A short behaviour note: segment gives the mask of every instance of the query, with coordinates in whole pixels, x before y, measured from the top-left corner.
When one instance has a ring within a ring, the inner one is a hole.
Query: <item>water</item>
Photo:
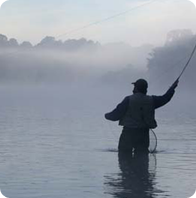
[[[113,93],[109,93],[99,94],[102,93],[96,90],[88,94],[82,89],[78,90],[74,88],[70,89],[67,87],[37,87],[29,86],[15,87],[11,86],[5,87],[1,86],[0,91],[0,188],[5,197],[13,198],[79,198],[113,198],[160,198],[171,197],[186,198],[192,196],[196,188],[196,123],[196,116],[180,111],[173,116],[168,117],[167,112],[171,108],[166,108],[158,112],[159,127],[156,131],[158,138],[158,146],[157,153],[147,157],[143,156],[136,158],[126,158],[119,156],[116,150],[121,129],[116,123],[111,123],[104,120],[103,114],[115,105],[122,95],[115,99],[111,100],[107,96]]]

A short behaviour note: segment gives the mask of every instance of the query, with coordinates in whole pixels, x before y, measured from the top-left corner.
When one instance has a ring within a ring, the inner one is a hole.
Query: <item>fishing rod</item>
[[[191,54],[189,58],[182,71],[176,81],[180,81],[179,80],[187,68],[196,50],[196,43]]]
[[[155,132],[153,131],[155,130],[150,129],[149,133],[150,137],[149,147],[149,151],[150,153],[154,153],[156,152],[157,144],[157,137]],[[189,65],[190,62],[196,50],[196,43],[195,45],[187,62],[183,68],[180,74],[177,79],[173,84],[172,86],[175,85],[177,85],[179,81],[179,80]]]

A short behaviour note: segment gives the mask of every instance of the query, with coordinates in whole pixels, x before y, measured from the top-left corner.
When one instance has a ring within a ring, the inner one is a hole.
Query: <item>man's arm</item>
[[[127,110],[127,108],[129,104],[129,96],[128,96],[126,97],[125,97],[123,101],[119,104],[117,106],[114,110],[110,112],[105,114],[105,117],[107,120],[116,121],[120,120],[125,114]]]
[[[177,79],[173,84],[164,95],[160,96],[151,96],[153,97],[154,105],[155,109],[165,105],[166,104],[171,100],[175,92],[175,89],[178,85],[179,80]]]

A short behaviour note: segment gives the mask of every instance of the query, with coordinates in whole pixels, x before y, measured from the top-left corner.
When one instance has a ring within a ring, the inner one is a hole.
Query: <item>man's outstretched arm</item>
[[[164,95],[160,96],[153,96],[154,105],[155,109],[165,105],[166,104],[171,100],[175,92],[175,88],[178,86],[179,80],[177,79],[168,90]]]
[[[125,97],[123,101],[119,104],[117,106],[114,110],[110,112],[105,114],[105,117],[107,120],[116,121],[120,120],[125,114],[127,110],[129,103],[129,96]]]

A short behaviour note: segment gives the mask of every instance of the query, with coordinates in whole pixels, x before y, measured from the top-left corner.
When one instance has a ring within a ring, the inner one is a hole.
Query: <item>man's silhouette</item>
[[[133,94],[129,96],[125,97],[125,99],[111,112],[105,114],[105,118],[112,121],[119,121],[119,125],[123,126],[122,134],[121,134],[118,147],[119,151],[124,153],[127,152],[132,153],[133,150],[135,154],[138,153],[148,153],[149,141],[149,129],[157,128],[157,124],[155,118],[155,109],[159,108],[169,102],[173,96],[179,81],[177,79],[164,95],[160,96],[148,96],[147,93],[148,84],[146,80],[140,79],[133,83],[132,84],[134,85]]]

